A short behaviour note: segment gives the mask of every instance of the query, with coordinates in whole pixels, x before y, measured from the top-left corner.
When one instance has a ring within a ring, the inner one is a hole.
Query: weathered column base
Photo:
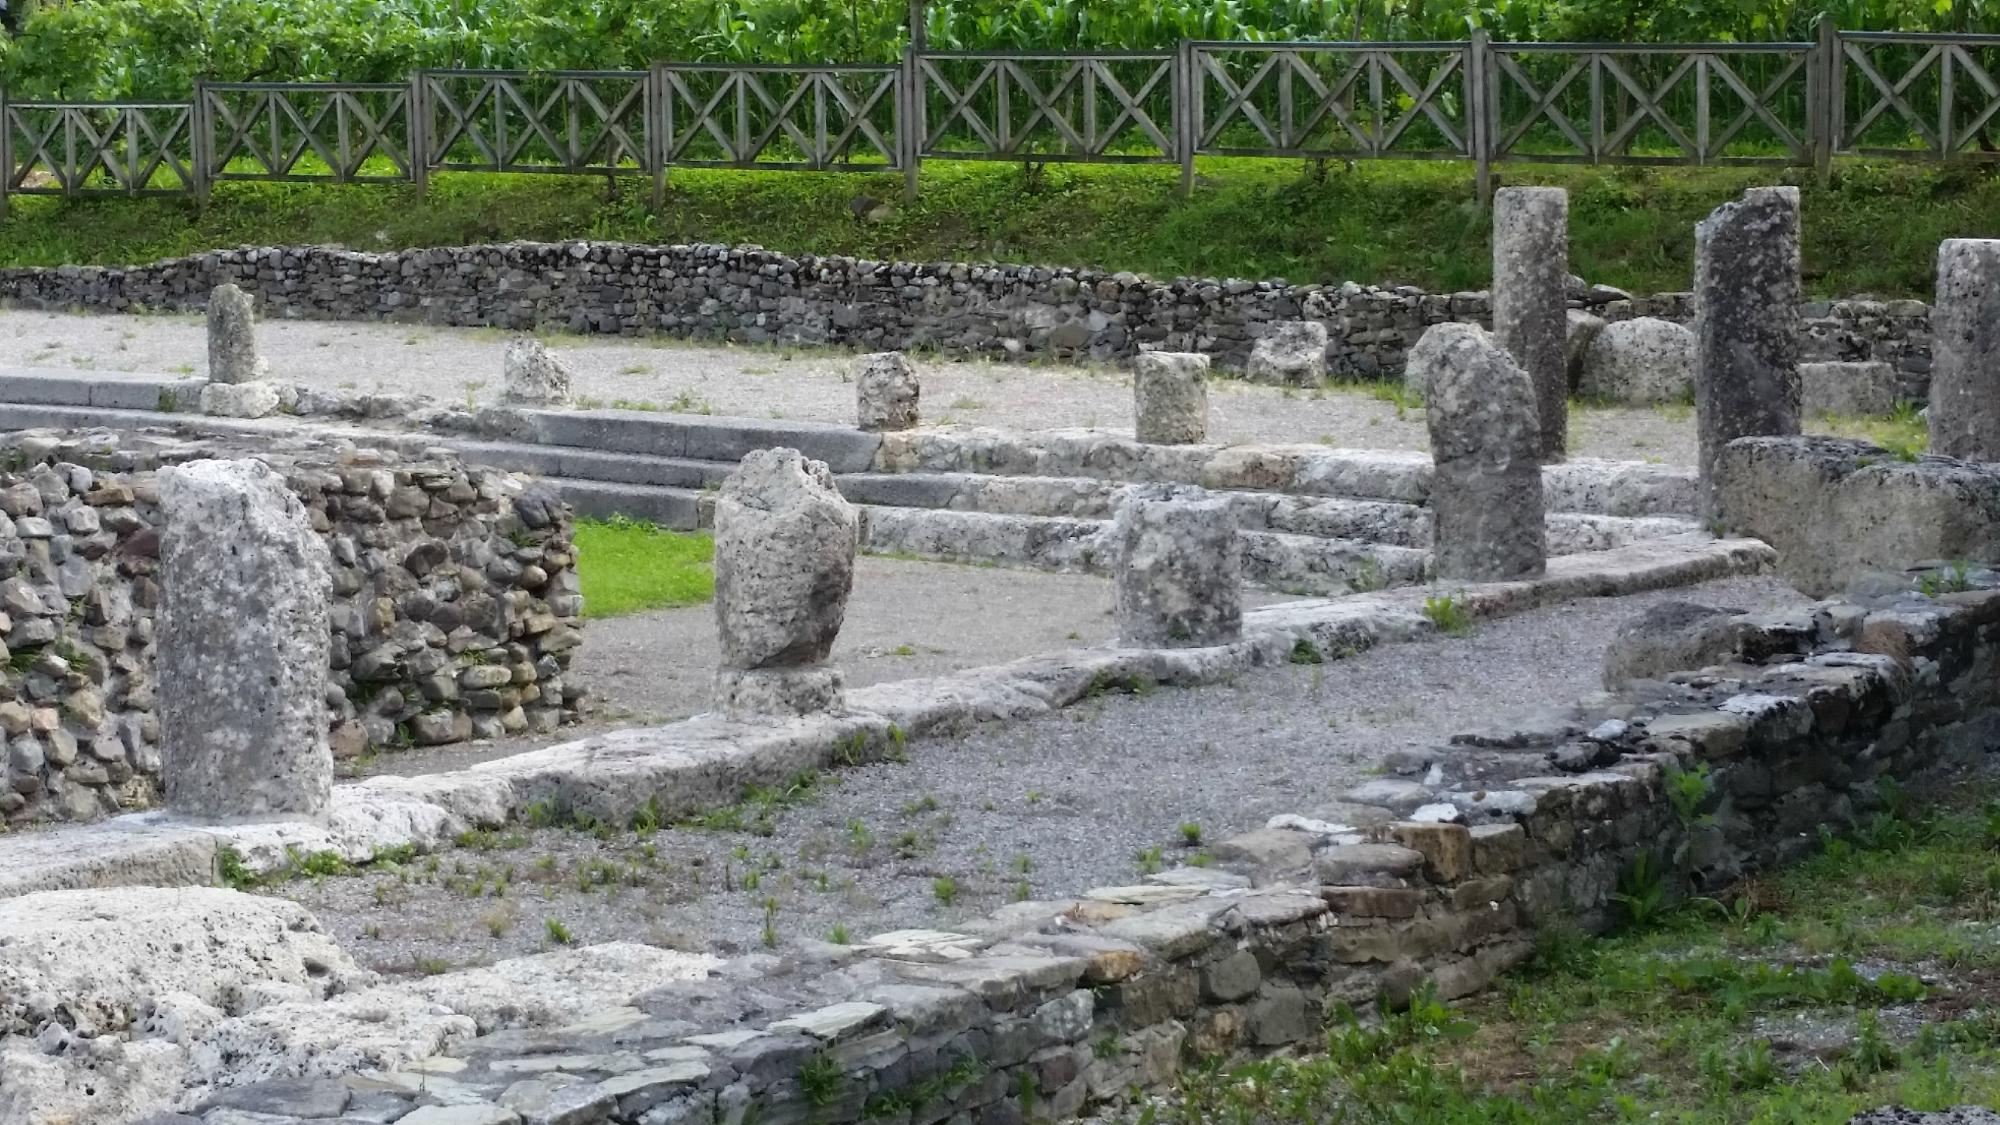
[[[842,708],[844,677],[838,669],[822,666],[751,669],[720,669],[715,677],[713,697],[715,708],[729,718],[741,721],[780,720],[836,711]]]

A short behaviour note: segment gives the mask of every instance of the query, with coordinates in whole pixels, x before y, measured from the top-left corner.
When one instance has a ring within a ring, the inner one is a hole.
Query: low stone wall
[[[933,349],[954,354],[1119,359],[1148,346],[1210,353],[1223,367],[1241,369],[1254,342],[1272,322],[1312,318],[1329,328],[1328,370],[1348,379],[1398,376],[1406,353],[1427,326],[1448,320],[1491,322],[1486,293],[1431,294],[1411,286],[1310,285],[1209,278],[1152,279],[1129,273],[1010,265],[878,262],[841,257],[790,256],[749,247],[576,243],[485,246],[365,253],[322,247],[237,249],[129,268],[71,267],[0,269],[0,296],[32,307],[113,311],[203,308],[214,285],[232,281],[256,296],[266,316],[411,321],[457,326],[548,327],[609,334],[666,333],[704,339],[844,345],[862,350]],[[1928,306],[1917,301],[1842,300],[1807,304],[1806,360],[1884,360],[1896,367],[1908,398],[1925,396],[1930,365]],[[1693,318],[1685,292],[1636,297],[1611,288],[1576,286],[1569,303],[1609,319],[1651,315],[1687,324]]]
[[[0,814],[9,824],[49,819],[82,820],[156,804],[160,769],[152,662],[159,535],[157,467],[204,457],[254,456],[280,471],[332,549],[335,596],[328,714],[336,755],[352,757],[376,748],[445,743],[527,729],[552,730],[575,712],[580,693],[564,681],[581,609],[567,514],[561,504],[511,474],[465,467],[447,454],[406,461],[391,453],[264,441],[255,452],[227,443],[21,433],[0,439],[0,776]]]
[[[1664,900],[1711,889],[1799,855],[1886,804],[1885,777],[1907,788],[1988,753],[2000,731],[2000,589],[1933,596],[1909,592],[1734,619],[1734,648],[1715,666],[1679,671],[1528,728],[1468,732],[1432,752],[1392,755],[1386,775],[1321,808],[1273,818],[1266,828],[1216,843],[1214,867],[1184,867],[1060,900],[1012,904],[957,933],[903,930],[843,946],[817,944],[730,961],[697,980],[664,962],[676,955],[625,945],[565,951],[339,997],[282,1002],[211,1024],[185,1020],[159,1034],[191,1057],[189,1108],[274,1105],[302,1094],[243,1060],[286,1057],[289,1073],[344,1079],[310,1087],[329,1119],[366,1095],[371,1112],[446,1103],[469,1115],[623,1125],[742,1119],[827,1122],[1056,1120],[1169,1083],[1188,1062],[1311,1047],[1335,1011],[1400,1005],[1422,987],[1448,999],[1475,992],[1527,955],[1547,927],[1605,928],[1615,918],[1615,894],[1654,882]],[[56,1090],[64,1063],[24,1037],[10,1040],[23,1070]],[[22,911],[80,908],[61,894],[20,900]],[[92,1065],[114,1075],[122,1044],[104,1038]]]

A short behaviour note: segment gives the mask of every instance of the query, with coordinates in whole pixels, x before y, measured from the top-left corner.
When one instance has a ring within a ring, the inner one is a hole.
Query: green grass
[[[1320,281],[1400,282],[1447,290],[1484,287],[1489,279],[1489,216],[1473,204],[1470,166],[1439,162],[1329,163],[1321,176],[1306,161],[1204,160],[1192,199],[1179,199],[1175,168],[1049,166],[1031,181],[1019,166],[935,161],[925,167],[922,198],[876,222],[856,218],[856,200],[900,201],[899,176],[676,169],[663,213],[651,213],[644,180],[626,179],[619,200],[608,199],[602,179],[454,174],[435,176],[429,201],[420,205],[409,187],[221,183],[206,211],[180,200],[14,198],[14,219],[0,227],[0,265],[129,264],[243,244],[338,244],[361,250],[574,238],[755,243],[778,250],[914,260],[1001,260],[1133,270],[1158,276],[1211,275]],[[1589,279],[1646,292],[1689,288],[1694,221],[1747,186],[1777,181],[1803,184],[1807,289],[1818,295],[1926,296],[1932,292],[1936,244],[1945,237],[2000,237],[2000,182],[1978,168],[1842,162],[1826,189],[1797,169],[1503,166],[1498,177],[1504,184],[1555,184],[1571,190],[1572,265]]]
[[[675,533],[621,517],[607,521],[578,520],[574,533],[586,618],[612,617],[645,610],[697,604],[713,599],[713,538],[707,533]]]
[[[1929,1110],[1961,1104],[2000,1105],[2000,1009],[1990,983],[2000,964],[2000,802],[1915,821],[1879,815],[1848,840],[1830,840],[1823,854],[1775,877],[1743,884],[1731,895],[1665,910],[1653,926],[1604,939],[1545,934],[1530,965],[1459,1008],[1420,993],[1409,1009],[1372,1028],[1336,1020],[1322,1055],[1195,1071],[1173,1098],[1142,1118],[1158,1125],[1285,1122],[1559,1125],[1586,1121],[1706,1123],[1841,1123],[1860,1110],[1893,1103]],[[1786,1037],[1820,1044],[1811,1050],[1784,1050]]]

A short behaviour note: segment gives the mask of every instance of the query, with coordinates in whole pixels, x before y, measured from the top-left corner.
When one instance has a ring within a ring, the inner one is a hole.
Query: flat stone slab
[[[0,403],[51,406],[92,407],[123,410],[172,411],[196,409],[206,379],[176,375],[92,371],[87,374],[65,369],[0,366]]]

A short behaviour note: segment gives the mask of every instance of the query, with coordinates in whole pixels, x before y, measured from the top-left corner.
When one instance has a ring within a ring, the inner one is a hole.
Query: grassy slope
[[[669,532],[635,521],[616,519],[610,521],[578,520],[574,537],[578,553],[578,566],[587,619],[609,617],[645,610],[703,603],[713,598],[712,537],[707,534],[684,534]]]
[[[1335,1029],[1326,1055],[1196,1075],[1147,1119],[1151,1125],[1258,1125],[1310,1121],[1334,1125],[1566,1125],[1588,1121],[1712,1123],[1843,1123],[1857,1111],[1891,1102],[1932,1110],[1959,1104],[2000,1105],[2000,1018],[1992,986],[2000,956],[1992,920],[2000,913],[2000,805],[1960,791],[1958,809],[1935,817],[1879,816],[1855,835],[1781,875],[1745,884],[1725,903],[1699,903],[1657,914],[1629,933],[1602,940],[1558,936],[1544,941],[1532,966],[1458,1009],[1424,998],[1378,1031]],[[1971,787],[1990,799],[1992,783]]]
[[[924,260],[998,260],[1085,265],[1150,273],[1410,283],[1436,289],[1481,288],[1488,272],[1487,217],[1470,204],[1470,168],[1440,163],[1332,164],[1315,180],[1300,161],[1204,161],[1193,199],[1179,200],[1175,168],[1049,167],[1031,184],[1018,166],[935,162],[926,167],[922,199],[873,223],[854,218],[856,196],[899,199],[898,176],[676,170],[664,214],[650,214],[643,180],[626,180],[622,200],[607,200],[604,181],[561,177],[440,175],[423,206],[407,188],[223,183],[204,214],[185,201],[116,199],[66,205],[48,198],[16,198],[13,220],[0,227],[0,265],[128,264],[238,244],[327,243],[365,249],[580,237],[665,242],[755,243],[781,250]],[[1841,166],[1831,188],[1805,187],[1807,288],[1820,295],[1924,296],[1930,293],[1936,244],[1945,237],[2000,237],[2000,183],[1978,169],[1856,164]],[[1694,221],[1751,184],[1800,180],[1797,170],[1507,166],[1503,183],[1558,183],[1572,191],[1573,265],[1591,279],[1642,291],[1687,289]]]

